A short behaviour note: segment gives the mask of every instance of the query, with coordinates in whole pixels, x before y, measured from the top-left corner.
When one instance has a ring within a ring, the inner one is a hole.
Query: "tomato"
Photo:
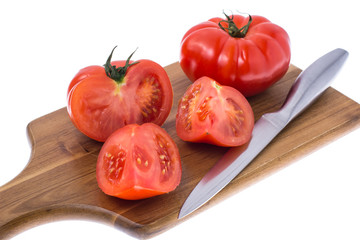
[[[220,84],[214,80],[208,77],[202,77],[194,82],[187,90],[179,102],[176,118],[176,130],[179,137],[184,141],[208,143],[221,146],[238,146],[247,143],[251,137],[254,124],[254,117],[252,109],[246,98],[240,92],[234,88]]]
[[[165,70],[158,64],[150,60],[130,61],[131,56],[125,61],[111,61],[114,48],[104,66],[91,66],[81,69],[72,80],[68,89],[68,100],[67,109],[70,117],[75,126],[82,132],[89,137],[103,143],[112,132],[128,124],[134,123],[141,124],[147,122],[151,122],[160,125],[162,125],[170,113],[173,101],[173,90],[168,76]]]
[[[231,86],[237,89],[246,97],[255,95],[261,93],[277,81],[287,72],[290,61],[290,42],[289,37],[285,30],[279,26],[260,16],[252,16],[246,17],[238,15],[227,16],[225,13],[226,19],[214,18],[193,27],[186,32],[181,43],[180,63],[181,67],[189,79],[193,81],[203,76],[207,76],[213,78],[221,84]]]
[[[169,192],[175,189],[180,182],[181,176],[181,164],[179,152],[175,143],[163,128],[153,123],[146,123],[141,125],[133,124],[129,124],[124,127],[117,130],[106,140],[98,156],[96,172],[97,180],[99,186],[102,190],[106,194],[124,199],[133,200],[147,198]]]

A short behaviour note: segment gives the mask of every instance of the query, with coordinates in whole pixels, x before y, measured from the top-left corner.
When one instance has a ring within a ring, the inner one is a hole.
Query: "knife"
[[[252,137],[248,144],[242,146],[231,148],[209,171],[201,180],[193,190],[185,201],[178,215],[178,219],[185,217],[200,207],[208,201],[220,191],[230,182],[259,154],[286,125],[304,110],[328,88],[337,73],[343,65],[349,54],[346,50],[338,48],[328,53],[321,57],[313,63],[297,77],[294,84],[291,88],[282,107],[278,111],[264,114],[256,123],[253,130]]]

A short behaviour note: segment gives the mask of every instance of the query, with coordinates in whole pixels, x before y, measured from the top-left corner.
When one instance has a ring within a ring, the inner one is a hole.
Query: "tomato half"
[[[130,61],[130,57],[125,61],[110,61],[115,47],[104,66],[91,66],[81,69],[76,75],[71,82],[68,89],[68,102],[67,109],[70,117],[75,126],[82,132],[89,137],[98,141],[104,142],[111,133],[120,128],[128,124],[135,123],[139,124],[150,122],[160,125],[162,125],[170,113],[173,101],[173,93],[171,84],[168,76],[165,70],[158,64],[150,60],[141,60],[134,62]]]
[[[146,123],[142,125],[130,124],[117,130],[106,140],[99,154],[98,159],[96,173],[98,184],[102,191],[106,194],[124,199],[133,200],[147,198],[169,192],[176,188],[180,182],[181,176],[181,164],[179,152],[175,143],[164,129],[153,123]]]
[[[208,77],[202,77],[194,82],[187,90],[179,102],[176,118],[176,130],[179,137],[184,141],[208,143],[221,146],[238,146],[244,144],[250,140],[254,124],[254,117],[252,109],[246,98],[237,90],[231,87],[222,85]]]
[[[279,26],[260,16],[252,16],[246,17],[238,15],[227,16],[225,13],[226,19],[218,18],[214,18],[193,27],[186,32],[181,43],[180,64],[183,70],[189,79],[193,81],[203,76],[207,76],[213,78],[221,84],[231,86],[237,89],[246,97],[261,93],[277,81],[287,72],[290,61],[290,42],[289,37],[285,30]]]

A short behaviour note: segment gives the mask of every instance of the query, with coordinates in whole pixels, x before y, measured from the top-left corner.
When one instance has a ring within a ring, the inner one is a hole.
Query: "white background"
[[[215,16],[222,16],[222,10],[246,12],[255,15],[262,15],[285,29],[291,37],[292,63],[303,69],[318,57],[335,48],[341,47],[351,52],[348,60],[332,86],[356,101],[360,103],[359,66],[360,59],[358,5],[356,1],[306,1],[276,1],[237,0],[205,1],[106,1],[63,1],[13,1],[0,2],[0,82],[0,104],[1,108],[0,129],[0,185],[5,184],[21,171],[29,159],[30,150],[26,135],[26,125],[32,120],[65,106],[67,85],[80,68],[93,64],[102,65],[114,46],[119,45],[114,54],[114,59],[124,59],[139,46],[134,59],[148,58],[165,66],[178,60],[180,41],[184,33],[192,26]],[[154,239],[345,239],[360,239],[360,201],[359,192],[360,174],[359,151],[360,129],[328,145],[288,167],[170,230]],[[34,239],[104,239],[108,237],[119,239],[133,239],[123,233],[98,223],[83,221],[61,221],[40,226],[22,233],[14,238],[15,240]]]

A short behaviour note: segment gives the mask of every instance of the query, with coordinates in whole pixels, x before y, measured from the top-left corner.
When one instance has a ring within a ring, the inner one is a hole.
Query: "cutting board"
[[[190,82],[182,71],[178,63],[174,63],[165,68],[172,82],[174,91],[174,104],[170,115],[163,127],[177,143],[180,152],[183,169],[182,179],[178,188],[171,193],[143,200],[131,201],[119,199],[105,195],[97,186],[95,171],[97,156],[102,144],[90,139],[78,131],[71,122],[67,114],[66,108],[63,108],[30,122],[27,127],[28,135],[32,150],[28,165],[16,178],[0,188],[0,239],[7,239],[29,228],[46,222],[64,219],[84,219],[97,221],[109,224],[133,236],[140,238],[150,238],[164,231],[224,199],[288,165],[329,142],[360,126],[360,105],[332,88],[327,89],[325,93],[305,112],[288,125],[258,157],[222,191],[196,212],[180,220],[177,219],[178,213],[187,196],[203,176],[228,149],[204,144],[182,142],[177,136],[175,129],[175,119],[177,104]],[[260,95],[249,98],[256,120],[264,113],[274,111],[280,108],[291,86],[301,70],[291,65],[286,75],[277,83]]]

